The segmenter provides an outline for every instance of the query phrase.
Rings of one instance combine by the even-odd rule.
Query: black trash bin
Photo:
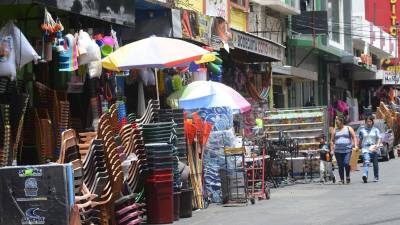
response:
[[[192,199],[193,191],[190,187],[190,189],[183,189],[181,190],[180,203],[180,218],[187,218],[192,217]]]

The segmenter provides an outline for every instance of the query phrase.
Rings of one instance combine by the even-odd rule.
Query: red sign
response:
[[[371,22],[376,26],[380,27],[386,32],[394,36],[398,36],[398,24],[400,16],[400,0],[365,0],[365,15],[367,20]],[[398,52],[400,49],[398,45]]]
[[[392,34],[394,37],[396,34],[396,24],[400,16],[400,1],[394,0],[365,0],[365,11],[366,19],[371,22],[376,26],[382,27],[382,29],[388,33]]]

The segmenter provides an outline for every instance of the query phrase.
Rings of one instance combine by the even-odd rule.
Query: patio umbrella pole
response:
[[[155,68],[155,79],[156,87],[157,99],[158,103],[160,99],[159,98],[159,94],[158,81],[158,77],[157,72],[158,74],[158,70],[159,69]]]

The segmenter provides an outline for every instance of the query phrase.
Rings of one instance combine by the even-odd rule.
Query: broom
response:
[[[187,119],[185,119],[184,123],[186,139],[187,139],[188,149],[188,157],[190,172],[190,177],[194,192],[195,193],[193,197],[193,204],[194,208],[201,208],[202,205],[197,196],[201,193],[198,186],[198,183],[196,175],[196,168],[194,163],[193,154],[193,148],[192,150],[193,142],[195,137],[196,131],[195,127],[192,125],[192,121]]]

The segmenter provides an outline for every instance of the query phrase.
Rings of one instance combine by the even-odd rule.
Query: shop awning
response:
[[[235,29],[231,29],[232,37],[230,47],[232,56],[237,59],[243,62],[258,62],[281,61],[283,58],[285,50],[285,46],[270,40],[263,38],[257,36],[252,34],[240,31]]]
[[[272,67],[273,75],[283,76],[287,78],[294,78],[310,80],[317,81],[318,79],[318,74],[315,72],[307,70],[297,67],[291,66],[273,65]]]

